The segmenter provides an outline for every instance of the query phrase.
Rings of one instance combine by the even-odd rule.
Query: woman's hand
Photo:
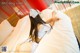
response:
[[[52,14],[52,18],[51,18],[45,22],[49,23],[52,27],[53,26],[55,22],[59,20],[60,19],[55,16],[56,14],[57,13],[53,11]]]

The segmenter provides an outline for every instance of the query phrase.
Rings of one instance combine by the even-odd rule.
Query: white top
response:
[[[61,19],[55,23],[53,27],[53,31],[52,29],[51,32],[46,34],[42,39],[39,44],[35,52],[33,53],[80,53],[77,41],[75,36],[73,30],[70,18],[66,15],[63,13],[58,11],[56,16]]]
[[[52,27],[48,24],[43,24],[39,30],[38,33],[38,37],[41,39],[46,33],[50,32],[51,28]]]
[[[43,24],[40,29],[38,33],[39,40],[40,39],[42,39],[45,35],[45,34],[50,32],[51,30],[51,26],[48,24]],[[38,43],[34,42],[32,44],[32,48],[31,52],[34,53],[34,52],[36,49],[38,45]]]

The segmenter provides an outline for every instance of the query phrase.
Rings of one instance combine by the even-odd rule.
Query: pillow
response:
[[[0,27],[0,44],[5,40],[7,39],[10,34],[13,30],[13,26],[11,26],[9,22],[6,20],[5,20],[1,22]]]
[[[73,30],[70,18],[66,15],[63,13],[59,11],[58,11],[56,15],[59,19],[60,17],[60,20],[55,23],[53,27],[53,28],[50,33],[48,33],[45,35],[44,36],[41,40],[35,52],[33,53],[80,53],[77,41],[74,33]]]
[[[3,45],[6,45],[8,47],[8,51],[14,51],[17,45],[19,45],[24,42],[29,38],[30,28],[31,27],[30,24],[29,16],[28,15],[19,20],[16,26],[17,27],[15,27],[13,32],[10,36],[5,42]]]

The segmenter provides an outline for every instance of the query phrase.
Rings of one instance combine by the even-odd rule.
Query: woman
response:
[[[48,19],[47,17],[47,20],[46,20],[40,17],[42,16],[40,14],[37,10],[31,9],[30,13],[30,17],[29,15],[31,22],[31,29],[30,33],[31,37],[34,36],[35,36],[34,39],[37,44],[39,41],[38,39],[39,33],[38,34],[41,24],[45,26],[47,25],[48,26],[51,28],[52,25],[53,27],[54,22],[60,19],[56,18],[55,19],[51,17],[51,18]],[[50,14],[47,16],[48,17]],[[43,22],[43,20],[44,20],[44,21]],[[33,34],[33,32],[34,32],[34,33]]]
[[[30,14],[31,26],[30,37],[31,37],[33,42],[32,47],[32,53],[33,53],[38,45],[38,44],[42,38],[46,33],[50,32],[50,30],[51,30],[53,25],[55,24],[53,23],[60,19],[56,18],[55,19],[51,17],[48,19],[47,17],[47,20],[46,20],[40,17],[43,16],[36,10],[32,9],[30,10]],[[45,16],[50,17],[48,16],[53,14],[51,14]],[[48,13],[50,13],[49,11]],[[44,20],[44,21],[43,22],[43,20]]]

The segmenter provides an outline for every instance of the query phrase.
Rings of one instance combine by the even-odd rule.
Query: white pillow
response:
[[[31,26],[29,16],[28,15],[19,20],[15,28],[14,29],[13,33],[11,34],[9,38],[5,41],[4,46],[5,44],[8,48],[8,51],[14,51],[17,45],[19,45],[24,42],[29,38],[30,28]]]
[[[4,40],[8,39],[7,38],[13,30],[13,26],[11,26],[9,22],[6,20],[5,20],[1,22],[0,27],[0,45]]]
[[[77,41],[74,33],[73,30],[70,18],[66,15],[63,13],[58,11],[56,16],[61,19],[55,23],[51,32],[46,34],[42,39],[39,44],[35,52],[33,53],[80,53]]]

